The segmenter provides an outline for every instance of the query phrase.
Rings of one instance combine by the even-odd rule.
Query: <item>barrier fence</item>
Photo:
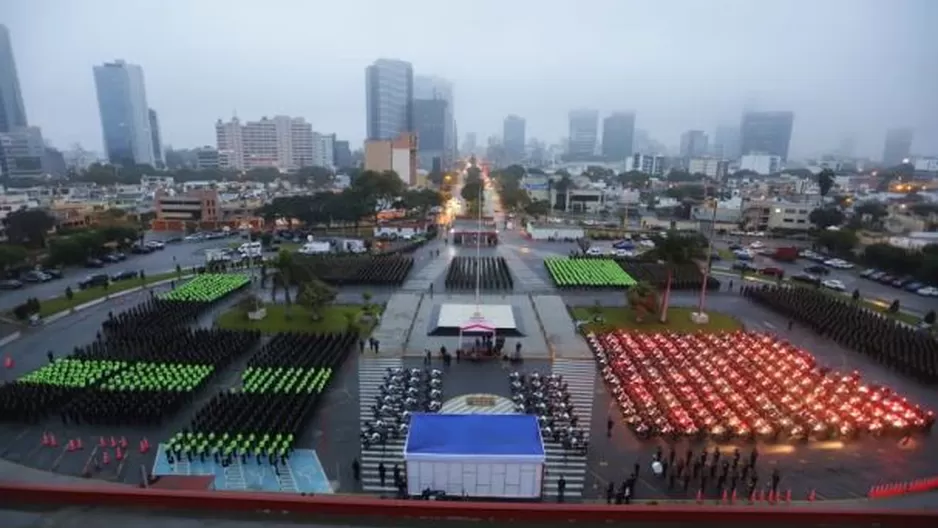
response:
[[[590,523],[629,522],[684,523],[697,526],[713,523],[751,526],[757,523],[772,525],[798,525],[900,526],[907,528],[934,526],[938,523],[938,514],[919,511],[892,511],[888,510],[806,507],[767,507],[640,505],[614,506],[591,504],[503,503],[387,500],[347,496],[308,496],[264,493],[167,490],[95,486],[25,485],[0,483],[0,502],[17,506],[69,506],[197,511],[218,513],[275,511],[296,514],[360,519],[364,522],[392,517],[403,518],[482,520],[555,524],[566,522]]]

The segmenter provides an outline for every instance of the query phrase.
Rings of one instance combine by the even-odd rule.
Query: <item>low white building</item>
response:
[[[929,172],[938,172],[938,157],[924,157],[920,158],[917,158],[914,163],[914,167],[916,171]]]
[[[694,158],[689,160],[688,167],[688,173],[693,174],[702,174],[711,178],[720,179],[726,176],[728,164],[722,160],[714,158]]]
[[[761,154],[748,154],[741,157],[739,170],[749,170],[761,175],[766,175],[776,173],[782,169],[781,158],[775,155]]]
[[[583,238],[586,236],[584,229],[578,226],[562,225],[540,224],[529,223],[526,228],[526,232],[530,236],[532,240],[573,240]]]

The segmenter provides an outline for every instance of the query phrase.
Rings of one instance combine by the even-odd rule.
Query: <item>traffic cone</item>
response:
[[[785,499],[786,504],[791,504],[792,496],[791,490],[790,488],[786,490]]]
[[[8,355],[8,356],[5,357],[4,362],[4,368],[8,369],[12,369],[14,366],[14,361],[12,357]]]
[[[111,436],[110,439],[110,446],[113,448],[117,446],[117,442],[114,436]]]
[[[49,446],[53,447],[57,447],[58,446],[56,438],[54,434],[50,433],[49,436]]]
[[[76,449],[81,450],[83,449],[81,438],[79,437],[80,438],[76,438],[75,441]]]
[[[769,504],[774,504],[775,500],[775,491],[770,489],[768,495],[767,499]]]
[[[105,438],[106,437],[101,436],[99,439],[99,446],[103,448],[106,447],[107,447],[107,442]]]
[[[727,504],[728,502],[728,493],[726,489],[724,489],[722,495],[721,501],[723,504]]]
[[[66,448],[68,452],[74,452],[76,448],[75,449],[75,445],[74,440],[68,440]]]
[[[703,494],[701,489],[698,489],[698,491],[696,495],[696,501],[699,505],[700,504],[703,502]]]
[[[814,489],[811,489],[808,496],[808,501],[812,502],[815,501],[816,497],[816,493]]]
[[[44,446],[49,446],[50,444],[49,433],[45,432],[43,432],[41,438],[41,445]]]
[[[116,450],[115,456],[116,460],[120,461],[124,458],[124,454],[122,451],[120,447],[119,446]]]
[[[120,439],[119,444],[122,449],[126,449],[126,448],[128,445],[128,443],[125,437],[122,436]]]
[[[146,445],[144,440],[141,440],[139,443],[139,453],[144,454],[142,453],[146,453]]]
[[[143,439],[143,442],[147,450],[151,447],[147,438],[145,436]]]
[[[110,457],[109,453],[107,450],[103,451],[102,460],[102,464],[107,465],[110,463]]]
[[[761,488],[758,492],[757,502],[761,502],[760,503],[765,501],[765,490]]]

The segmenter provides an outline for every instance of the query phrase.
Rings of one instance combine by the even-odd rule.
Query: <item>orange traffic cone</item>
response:
[[[67,451],[72,452],[76,450],[74,440],[69,440],[66,447]]]
[[[102,458],[102,464],[107,465],[110,463],[110,457],[109,453],[106,449],[103,453]]]
[[[816,493],[814,489],[811,489],[808,496],[808,501],[812,501],[811,502],[815,501],[816,497]]]
[[[696,501],[699,505],[700,504],[703,502],[703,494],[701,489],[698,489],[698,491],[696,497]]]

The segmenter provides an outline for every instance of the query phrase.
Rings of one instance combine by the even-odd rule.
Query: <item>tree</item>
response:
[[[443,202],[440,193],[431,189],[405,190],[399,202],[396,205],[403,208],[417,211],[421,218],[425,218],[426,216],[433,207],[441,206]]]
[[[12,268],[15,268],[25,263],[28,255],[27,251],[23,246],[4,244],[0,244],[0,271],[6,271]]]
[[[635,314],[636,322],[641,323],[648,314],[653,315],[657,312],[659,307],[656,288],[645,282],[640,282],[628,289],[626,299],[629,306]]]
[[[44,248],[48,232],[56,225],[55,218],[45,210],[39,209],[21,209],[8,214],[4,221],[9,242],[29,248]]]
[[[700,258],[704,256],[704,248],[707,244],[707,239],[698,233],[682,233],[672,230],[661,236],[655,236],[651,239],[655,244],[655,248],[646,254],[650,257],[664,261],[672,265],[690,262],[695,258]]]
[[[525,213],[536,218],[539,218],[550,214],[550,203],[546,200],[533,200],[523,208]]]
[[[823,247],[834,254],[839,255],[845,255],[850,254],[859,241],[855,232],[847,229],[839,230],[825,230],[819,233],[816,240],[817,245]]]
[[[623,187],[627,187],[633,189],[643,189],[647,187],[650,181],[650,175],[642,172],[634,170],[618,174],[617,178],[619,182]]]
[[[832,226],[837,226],[843,223],[844,219],[844,215],[843,212],[836,208],[830,207],[819,208],[812,211],[809,216],[809,220],[819,229],[825,229]]]
[[[833,170],[829,169],[824,169],[818,174],[817,179],[819,188],[819,192],[822,197],[827,196],[834,184],[834,180],[835,174]]]
[[[324,306],[334,301],[337,294],[336,290],[318,279],[314,279],[300,284],[300,289],[297,299],[297,303],[307,309],[310,313],[312,320],[317,321],[321,320],[323,316],[322,310]]]
[[[375,172],[366,170],[354,181],[350,187],[369,209],[376,220],[378,212],[391,206],[397,198],[401,196],[406,186],[394,171]]]
[[[854,210],[854,214],[866,222],[875,226],[879,225],[884,218],[889,215],[886,207],[883,203],[876,201],[867,201],[855,206]]]
[[[288,309],[292,304],[290,288],[294,283],[295,271],[295,264],[293,254],[286,250],[281,250],[276,258],[272,263],[275,270],[272,298],[274,294],[273,291],[278,284],[284,291],[284,301]]]
[[[460,192],[461,197],[467,202],[478,202],[479,207],[483,201],[484,203],[484,196],[482,192],[482,184],[478,181],[467,181],[462,188]]]
[[[316,189],[322,189],[331,186],[334,181],[334,175],[332,171],[326,167],[315,166],[311,167],[304,167],[299,170],[295,176],[298,184],[303,185],[309,185]]]

